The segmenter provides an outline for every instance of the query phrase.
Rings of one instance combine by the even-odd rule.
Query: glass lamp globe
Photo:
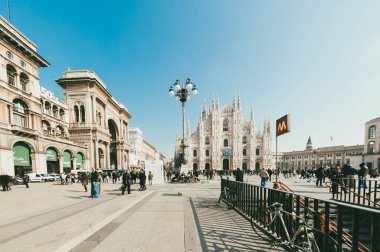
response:
[[[192,92],[195,96],[196,94],[197,96],[198,90],[195,86],[192,90]]]
[[[175,87],[176,90],[180,90],[181,88],[179,80],[176,80]]]
[[[169,91],[169,95],[172,96],[174,95],[174,91],[173,88],[170,88]]]

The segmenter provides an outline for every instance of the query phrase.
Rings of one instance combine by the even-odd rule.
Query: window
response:
[[[301,159],[301,156],[298,156],[298,159]]]
[[[368,154],[372,154],[375,153],[375,143],[376,142],[372,141],[368,143]]]
[[[193,157],[196,157],[197,155],[197,150],[193,150]]]
[[[224,139],[224,147],[228,147],[228,140],[226,139]]]
[[[56,130],[56,134],[59,136],[64,136],[64,130],[61,126],[57,126]]]
[[[246,144],[247,142],[247,137],[245,136],[243,136],[242,140],[242,144]]]
[[[49,115],[51,114],[51,104],[49,102],[45,102],[44,110],[46,110],[44,112]]]
[[[260,151],[257,147],[256,152],[257,157],[259,154],[260,156]]]
[[[29,83],[29,79],[28,77],[25,73],[21,73],[20,75],[20,79],[21,89],[26,92],[27,90],[27,84]]]
[[[81,105],[80,107],[81,121],[83,124],[85,121],[85,110],[84,105]]]
[[[205,154],[208,158],[209,154],[209,150],[206,150],[205,153]]]
[[[329,154],[326,156],[331,157],[332,157],[332,154]]]
[[[64,117],[65,111],[62,109],[59,110],[60,118],[60,119],[64,119]]]
[[[15,86],[16,84],[16,77],[17,73],[16,69],[12,66],[11,65],[7,65],[6,67],[7,73],[7,81],[9,85]]]
[[[247,150],[245,149],[243,149],[243,156],[246,156],[247,154]]]
[[[298,161],[298,165],[300,166],[301,165],[301,161]]]
[[[50,132],[50,128],[51,130],[49,122],[46,121],[42,121],[42,129],[45,134],[49,134]]]
[[[210,144],[210,139],[211,138],[207,137],[205,139],[205,144],[208,145]]]
[[[99,111],[97,114],[97,121],[99,125],[101,125],[102,119],[102,115]]]
[[[74,106],[75,121],[77,124],[79,121],[79,110],[77,105]]]
[[[19,100],[14,100],[13,105],[13,124],[17,125],[21,127],[26,127],[26,112],[27,108],[25,104],[24,104]]]
[[[223,124],[223,131],[228,131],[228,128],[229,124],[228,126],[229,122],[228,119],[224,119]]]
[[[308,163],[306,160],[304,163],[307,167]]]
[[[376,127],[377,126],[373,125],[369,127],[368,132],[368,139],[374,139],[376,136]]]
[[[8,59],[12,60],[13,59],[13,55],[9,50],[8,52],[7,50],[6,55],[8,58]]]

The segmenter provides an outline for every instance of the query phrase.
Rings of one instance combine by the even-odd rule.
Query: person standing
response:
[[[324,175],[324,170],[322,166],[321,166],[316,170],[315,174],[317,179],[316,182],[316,186],[322,186],[322,183]]]
[[[261,186],[264,187],[266,186],[266,183],[269,176],[268,172],[263,168],[260,172],[259,175],[261,178]]]
[[[23,183],[25,184],[26,188],[29,188],[29,185],[28,184],[30,180],[30,178],[27,174],[26,172],[23,178]]]
[[[131,181],[131,177],[128,171],[126,171],[123,173],[122,182],[123,183],[122,190],[122,195],[124,195],[125,193],[126,188],[129,195],[130,193]]]
[[[345,185],[349,187],[350,188],[354,187],[354,182],[355,184],[354,178],[357,173],[357,170],[350,165],[346,164],[345,164],[342,169],[342,172],[344,176]]]
[[[146,184],[145,186],[146,180],[146,175],[144,170],[141,170],[139,174],[140,188],[140,190],[145,190],[146,188]]]
[[[364,164],[366,163],[361,163],[360,166],[360,170],[358,171],[359,183],[359,188],[367,188],[366,179],[366,178],[368,174],[368,167]]]
[[[149,185],[152,185],[153,175],[153,174],[150,170],[148,176]]]
[[[90,181],[91,179],[91,197],[94,198],[98,198],[99,196],[99,176],[98,172],[94,169],[92,171]]]
[[[241,169],[240,171],[240,168],[237,168],[236,173],[236,181],[239,182],[243,182],[244,180],[244,173]]]
[[[269,181],[271,181],[271,179],[273,172],[271,169],[267,169],[269,170],[267,171],[269,176]]]
[[[85,174],[84,172],[81,176],[81,182],[83,187],[84,187],[86,193],[88,191],[87,187],[88,183],[88,179],[89,179],[87,171]]]

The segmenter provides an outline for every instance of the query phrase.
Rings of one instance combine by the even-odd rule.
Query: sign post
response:
[[[278,136],[285,134],[289,132],[290,132],[290,115],[288,114],[284,116],[277,120],[276,121],[276,182],[278,182],[279,171],[278,162]]]

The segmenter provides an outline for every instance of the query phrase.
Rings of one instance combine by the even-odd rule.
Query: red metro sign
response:
[[[276,136],[277,136],[290,132],[290,116],[289,114],[282,117],[276,121]]]

